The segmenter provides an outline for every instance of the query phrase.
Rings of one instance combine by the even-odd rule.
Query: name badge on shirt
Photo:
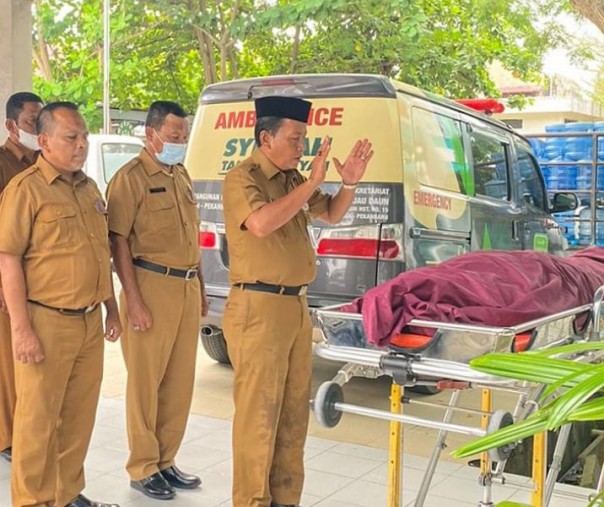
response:
[[[154,193],[159,193],[166,192],[166,188],[164,187],[154,187],[149,189],[149,192],[153,194]]]

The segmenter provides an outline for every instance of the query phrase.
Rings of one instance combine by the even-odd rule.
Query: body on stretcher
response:
[[[408,323],[408,328],[427,330],[430,334],[405,333],[391,337],[390,345],[376,348],[365,340],[362,314],[345,312],[340,305],[314,310],[313,317],[323,336],[323,341],[315,344],[315,354],[326,359],[346,363],[332,380],[320,386],[312,403],[316,418],[324,426],[335,427],[345,412],[388,420],[397,425],[411,424],[440,430],[414,506],[422,507],[441,452],[444,447],[447,434],[451,432],[473,436],[481,436],[528,416],[534,408],[533,401],[543,386],[521,383],[479,372],[468,367],[469,361],[490,352],[512,352],[541,350],[575,342],[603,339],[600,329],[600,319],[604,288],[600,287],[591,303],[509,327],[498,327],[413,320]],[[390,375],[394,380],[390,399],[395,396],[395,386],[400,400],[406,386],[426,385],[444,389],[452,389],[451,401],[445,406],[435,404],[435,419],[345,404],[342,386],[354,377],[374,377]],[[452,416],[458,410],[469,410],[458,406],[459,390],[478,386],[482,389],[481,428],[452,424]],[[495,476],[502,477],[503,467],[512,450],[512,447],[492,450],[481,461],[481,482],[485,491],[479,506],[494,506],[491,497],[491,484]],[[518,393],[518,400],[513,413],[496,409],[492,405],[491,390],[499,389]],[[552,495],[559,467],[552,467],[547,477],[539,487],[540,503],[532,503],[538,507],[547,506]],[[578,361],[601,361],[602,354],[587,353],[573,358]],[[555,454],[563,455],[568,434],[556,446]],[[391,455],[389,461],[398,467],[399,457]],[[490,462],[497,462],[496,472],[492,471]],[[396,444],[391,441],[390,449],[397,449]],[[397,474],[389,471],[389,476],[396,478]],[[388,505],[398,505],[394,499]],[[391,437],[397,433],[391,429]]]
[[[584,305],[515,326],[499,327],[413,320],[409,323],[408,328],[434,331],[432,335],[409,332],[392,336],[388,347],[377,347],[367,343],[364,333],[362,315],[343,311],[339,305],[313,310],[314,318],[323,336],[323,341],[317,344],[315,352],[318,356],[333,360],[358,363],[379,368],[380,364],[399,357],[412,361],[417,373],[431,373],[432,368],[425,368],[420,365],[440,365],[434,378],[452,378],[464,371],[464,376],[477,381],[483,375],[470,369],[467,365],[472,359],[491,352],[513,352],[543,349],[594,337],[589,324],[592,305]],[[485,381],[494,381],[490,376],[484,376]]]

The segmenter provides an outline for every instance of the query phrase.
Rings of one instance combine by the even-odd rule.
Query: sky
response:
[[[584,88],[591,91],[599,68],[601,64],[601,60],[587,63],[579,66],[572,63],[564,50],[555,50],[548,53],[544,59],[543,72],[547,75],[558,74],[571,78]],[[567,29],[573,37],[583,38],[587,38],[604,46],[604,34],[592,23],[586,20],[580,22],[570,15],[560,16],[560,21]]]

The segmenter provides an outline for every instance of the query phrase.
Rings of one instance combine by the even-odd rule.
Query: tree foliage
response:
[[[223,80],[263,75],[324,72],[356,72],[384,74],[438,93],[457,97],[496,93],[486,70],[491,61],[498,60],[520,76],[531,77],[540,71],[541,57],[548,49],[566,44],[564,35],[554,16],[569,4],[554,0],[160,0],[111,0],[111,105],[121,109],[146,108],[152,100],[169,99],[178,101],[189,111],[194,111],[200,91],[205,85]],[[47,100],[64,99],[79,102],[93,127],[99,124],[98,104],[102,99],[102,0],[34,0],[34,58],[36,65],[35,89]]]

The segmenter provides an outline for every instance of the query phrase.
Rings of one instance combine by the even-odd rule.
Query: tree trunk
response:
[[[45,39],[41,20],[39,16],[40,8],[40,0],[35,0],[35,13],[36,11],[35,27],[37,34],[37,47],[34,46],[33,51],[33,56],[44,79],[49,82],[53,81],[52,67],[50,63],[49,51],[49,47]]]
[[[301,30],[301,26],[297,25],[295,29],[295,33],[294,38],[292,49],[292,53],[290,69],[290,74],[294,74],[297,69],[299,50]]]
[[[604,0],[570,0],[570,2],[574,8],[574,9],[593,23],[604,33]]]

